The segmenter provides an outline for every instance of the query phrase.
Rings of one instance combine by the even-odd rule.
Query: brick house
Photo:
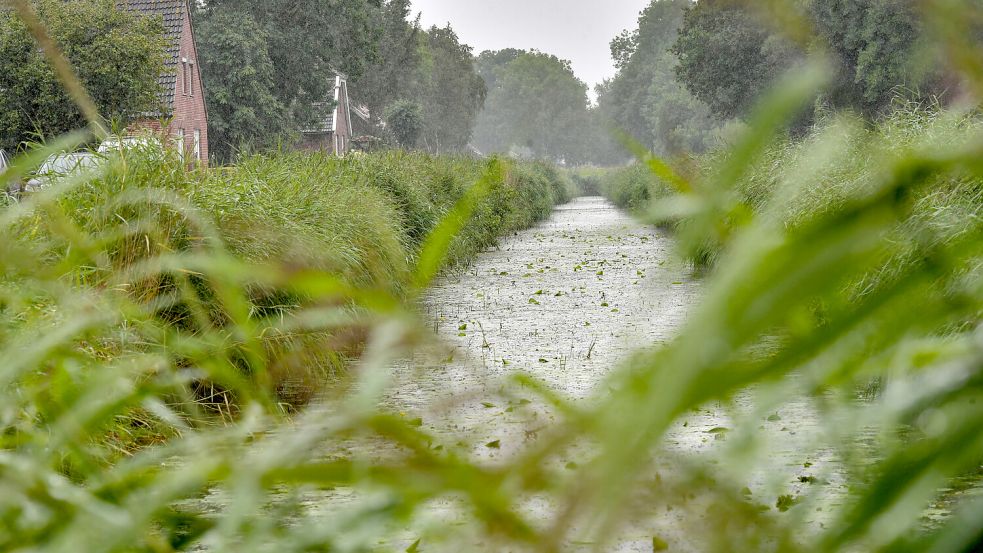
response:
[[[347,86],[347,78],[343,75],[337,74],[335,78],[335,85],[333,95],[334,108],[329,110],[313,127],[302,131],[301,147],[308,150],[328,151],[336,155],[343,156],[351,150],[353,133],[352,128],[352,113]]]
[[[135,126],[164,132],[183,153],[185,159],[192,163],[208,164],[208,137],[207,114],[197,52],[197,48],[188,0],[121,0],[121,7],[143,15],[162,18],[166,37],[168,41],[165,62],[165,70],[160,77],[162,113],[147,114],[147,118],[138,122]]]

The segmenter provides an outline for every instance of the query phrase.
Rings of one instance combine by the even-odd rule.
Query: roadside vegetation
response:
[[[397,301],[405,300],[414,283],[412,270],[427,237],[488,170],[487,161],[397,152],[338,158],[327,154],[285,153],[246,158],[236,167],[187,171],[176,156],[138,148],[106,159],[99,174],[57,196],[41,210],[23,214],[10,229],[8,251],[23,249],[52,267],[70,268],[63,277],[84,288],[103,288],[155,254],[189,252],[204,243],[199,225],[212,230],[215,244],[238,262],[326,272],[348,287],[377,291]],[[557,170],[545,164],[498,161],[502,169],[484,183],[485,191],[440,260],[440,268],[463,266],[502,237],[547,217],[554,205],[571,198],[574,185]],[[351,336],[332,347],[340,339],[327,332],[313,340],[308,335],[298,343],[279,335],[263,346],[270,359],[290,357],[289,366],[280,366],[269,382],[272,393],[288,404],[301,405],[341,375],[360,347],[360,336]],[[223,324],[227,316],[208,282],[191,277],[186,291],[195,295],[200,314],[184,301],[160,309],[158,322],[191,330]],[[286,316],[306,303],[306,297],[262,286],[248,290],[249,312],[263,317]],[[181,288],[169,276],[129,284],[144,302],[164,301]],[[73,240],[61,235],[67,226],[97,243],[79,254],[86,262],[63,253]],[[126,354],[120,343],[106,342],[96,349],[108,358]],[[30,286],[29,274],[3,280],[12,293]],[[42,301],[33,307],[42,321],[55,314],[59,305]],[[50,209],[58,213],[54,219],[41,214]],[[8,199],[12,210],[25,207]],[[237,403],[221,394],[219,400]]]
[[[567,175],[546,164],[392,152],[338,159],[292,152],[242,157],[236,166],[188,171],[184,163],[156,149],[128,151],[33,194],[2,198],[0,212],[0,550],[74,552],[467,550],[551,552],[578,547],[604,552],[649,512],[670,513],[679,533],[645,536],[654,551],[974,551],[983,543],[983,500],[954,494],[954,478],[978,476],[983,458],[983,217],[983,132],[976,100],[939,107],[922,102],[849,116],[814,109],[841,80],[833,58],[817,52],[740,108],[740,123],[724,148],[663,160],[654,143],[641,143],[639,164],[607,175],[586,168]],[[444,269],[463,266],[500,237],[538,221],[571,195],[574,182],[602,190],[649,221],[671,225],[683,255],[708,269],[699,303],[674,337],[641,350],[607,375],[583,402],[562,397],[521,366],[503,380],[494,403],[532,419],[522,444],[468,443],[439,435],[422,416],[380,409],[396,361],[437,350],[417,301]],[[974,41],[982,18],[975,2],[951,0],[925,11],[926,36],[948,53],[970,99],[983,96],[983,71]],[[21,179],[50,155],[102,137],[105,127],[90,101],[81,101],[88,128],[18,153],[2,179]],[[711,404],[728,412],[731,423],[705,431],[708,448],[690,456],[671,449],[672,437]],[[799,437],[801,464],[776,466],[761,431],[767,423]],[[790,401],[804,402],[817,414],[815,426],[784,419]],[[345,502],[326,509],[316,494],[329,489],[345,495]],[[75,99],[90,100],[76,79],[60,74]],[[702,11],[732,3],[700,2],[683,19],[685,26]],[[324,407],[296,410],[322,392],[335,394]],[[785,29],[800,30],[804,14],[788,9]],[[928,521],[926,506],[945,502],[946,515]],[[482,462],[474,449],[516,452]],[[377,4],[341,2],[357,16]],[[429,36],[454,44],[448,32]],[[530,515],[530,503],[549,506]],[[249,3],[262,16],[266,3]]]
[[[944,151],[965,148],[977,139],[983,120],[975,110],[945,110],[937,103],[923,103],[900,102],[892,112],[872,126],[853,116],[830,116],[819,122],[803,137],[784,137],[768,147],[729,187],[729,215],[715,233],[690,253],[692,262],[711,266],[723,252],[738,229],[745,225],[753,214],[768,212],[786,229],[793,229],[812,216],[835,210],[851,197],[869,190],[883,175],[885,167],[922,148]],[[934,176],[931,186],[920,189],[913,197],[912,219],[931,224],[939,238],[947,240],[971,230],[966,223],[980,218],[982,181],[970,175],[957,173]],[[664,206],[677,192],[670,180],[658,176],[644,163],[637,163],[627,167],[607,172],[602,179],[601,190],[614,204],[643,216],[653,215],[667,225],[686,228],[688,216],[675,216]],[[729,166],[733,152],[728,148],[720,148],[701,156],[693,155],[674,161],[680,168],[698,173],[697,182],[707,182],[719,177]],[[906,238],[895,236],[900,243],[909,243]]]
[[[779,511],[820,512],[832,515],[818,531],[797,517],[754,536],[771,535],[748,550],[784,543],[775,550],[838,550],[960,551],[979,546],[979,506],[972,499],[947,496],[953,482],[965,477],[978,483],[981,452],[978,432],[970,428],[979,424],[980,366],[979,324],[983,309],[980,268],[983,264],[983,169],[980,165],[983,126],[975,108],[943,109],[936,105],[904,104],[872,126],[853,116],[831,116],[815,124],[806,136],[789,138],[784,126],[804,109],[827,74],[822,64],[792,75],[749,116],[749,130],[731,146],[685,160],[682,167],[699,167],[692,177],[655,157],[609,174],[601,187],[610,198],[651,222],[667,225],[679,242],[681,252],[698,267],[708,269],[706,299],[678,338],[668,347],[630,364],[645,377],[629,377],[639,410],[662,395],[655,390],[672,389],[686,398],[675,409],[661,405],[650,410],[649,422],[666,431],[666,422],[707,400],[754,392],[757,415],[738,416],[728,439],[741,443],[729,451],[752,467],[767,467],[767,445],[754,440],[756,421],[779,421],[788,397],[812,397],[824,422],[816,433],[787,423],[790,432],[810,434],[817,449],[803,452],[806,489],[779,496],[773,504]],[[846,466],[854,499],[845,505],[831,505],[822,491],[835,471],[814,468],[823,448],[833,448]],[[736,506],[718,522],[746,517],[728,538],[706,540],[723,551],[731,547],[727,539],[749,540],[746,530],[774,524]],[[926,506],[941,503],[956,509],[951,519],[928,521]],[[612,444],[611,469],[642,451]],[[934,416],[945,417],[945,428],[925,426]],[[747,479],[746,471],[716,473]],[[867,440],[869,428],[879,429],[878,437]],[[635,412],[630,404],[615,411]],[[684,479],[682,490],[695,484]]]

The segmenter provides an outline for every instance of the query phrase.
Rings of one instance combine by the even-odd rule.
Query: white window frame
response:
[[[193,155],[195,160],[201,161],[201,129],[195,129],[193,135]]]
[[[185,147],[185,128],[178,128],[176,135],[177,135],[176,142],[180,158],[183,162],[186,156]]]

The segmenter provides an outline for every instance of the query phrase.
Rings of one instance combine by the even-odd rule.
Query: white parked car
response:
[[[119,153],[124,150],[137,150],[158,153],[163,151],[163,146],[160,140],[153,136],[110,136],[103,141],[97,148],[98,153],[104,155],[109,155],[115,153]]]
[[[25,190],[31,192],[37,191],[52,185],[58,181],[67,177],[78,175],[88,170],[97,169],[105,159],[103,156],[86,152],[54,154],[48,157],[35,174],[26,184]]]
[[[7,170],[10,164],[10,159],[7,153],[2,149],[0,149],[0,194],[7,193],[14,193],[19,187],[16,182],[7,182],[1,177]]]

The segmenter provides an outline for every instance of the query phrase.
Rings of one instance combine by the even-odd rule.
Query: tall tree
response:
[[[428,31],[423,39],[423,52],[421,98],[424,120],[422,139],[424,146],[433,153],[465,150],[470,142],[478,114],[485,102],[486,90],[484,83],[475,71],[474,60],[471,47],[460,42],[456,34],[450,26],[442,28],[434,26]]]
[[[160,19],[144,18],[119,9],[113,0],[78,0],[71,2],[56,0],[36,0],[34,4],[42,21],[74,67],[83,85],[92,97],[104,117],[126,122],[138,115],[159,109],[159,76],[164,69],[165,40]],[[22,143],[34,138],[36,132],[51,136],[82,127],[86,123],[79,110],[64,91],[47,60],[25,27],[12,10],[0,9],[0,148],[15,149]]]
[[[520,56],[527,53],[526,51],[509,47],[508,49],[493,51],[483,51],[475,60],[477,74],[482,77],[488,91],[494,90],[497,86],[497,81],[501,72],[513,61]]]
[[[691,93],[710,107],[715,114],[724,118],[740,117],[745,114],[762,92],[768,88],[776,77],[794,62],[791,46],[781,41],[759,17],[749,9],[737,3],[724,0],[701,0],[686,11],[682,27],[672,50],[680,59],[675,72]]]
[[[416,98],[420,91],[420,72],[421,58],[420,37],[423,33],[419,21],[419,16],[411,18],[411,0],[387,0],[381,7],[381,25],[383,30],[377,56],[369,64],[363,74],[351,83],[352,97],[367,107],[373,118],[377,120],[382,117],[390,106],[402,100],[410,100]]]
[[[224,13],[242,17],[248,16],[262,30],[266,45],[266,51],[272,64],[274,85],[271,90],[277,102],[285,111],[285,119],[292,130],[304,129],[323,115],[332,92],[335,72],[343,72],[355,80],[376,60],[378,44],[382,33],[379,14],[381,7],[379,0],[210,0],[195,11],[199,22]],[[240,45],[233,41],[203,39],[202,58],[212,57],[227,59],[243,55],[233,51]],[[209,84],[228,88],[234,86],[226,74],[209,72],[203,76]],[[248,105],[258,113],[269,109],[263,105]],[[253,99],[265,101],[265,95],[257,95]],[[264,87],[261,82],[253,88]]]
[[[823,44],[834,55],[838,71],[834,84],[829,94],[833,105],[837,107],[853,107],[868,115],[875,115],[888,106],[897,87],[929,84],[929,92],[933,92],[931,79],[920,73],[911,61],[917,58],[915,51],[920,40],[922,23],[912,0],[812,0],[810,12],[814,20]]]
[[[935,68],[918,67],[913,63],[921,58],[917,54],[922,41],[922,20],[914,0],[802,0],[804,11],[817,31],[810,49],[821,49],[833,55],[836,73],[826,96],[831,107],[853,109],[869,117],[875,117],[889,106],[897,90],[903,86],[924,96],[942,93],[939,62]],[[722,0],[701,0],[688,10],[674,50],[680,56],[679,77],[691,92],[709,105],[714,112],[729,117],[741,117],[766,87],[779,75],[803,57],[805,52],[785,40],[780,30],[773,29],[759,19],[757,11],[745,3]]]
[[[611,42],[611,53],[618,70],[617,76],[607,84],[599,95],[599,112],[617,129],[628,134],[649,148],[663,155],[683,151],[701,151],[708,146],[713,131],[720,122],[711,116],[707,107],[682,86],[674,72],[679,60],[670,50],[676,39],[686,8],[692,4],[689,0],[652,0],[640,15],[637,29],[624,32]]]
[[[491,86],[484,110],[480,115],[475,137],[478,148],[484,151],[508,152],[520,149],[536,157],[570,161],[581,161],[587,156],[586,151],[590,146],[586,136],[593,128],[590,122],[586,85],[575,76],[569,62],[541,52],[523,52],[508,50],[495,53],[484,53],[478,59],[485,79]]]
[[[288,134],[288,119],[286,111],[274,92],[276,85],[274,65],[269,54],[268,36],[248,12],[222,10],[200,19],[198,26],[199,48],[209,54],[201,57],[202,70],[209,78],[206,98],[209,115],[210,150],[213,158],[220,162],[231,161],[237,149],[261,149],[274,145]]]
[[[422,108],[418,103],[406,100],[401,100],[394,103],[387,108],[385,115],[385,120],[398,145],[406,149],[414,148],[417,144],[423,127],[423,117]]]

